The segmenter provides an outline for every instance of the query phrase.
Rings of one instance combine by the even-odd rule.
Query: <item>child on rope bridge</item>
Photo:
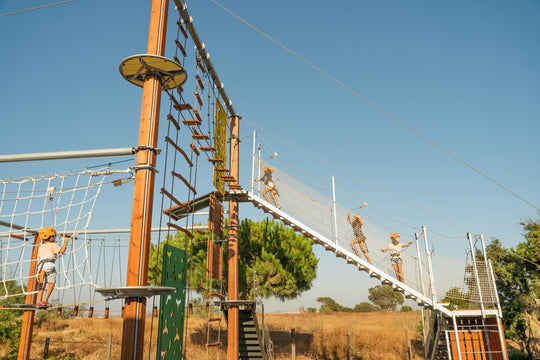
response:
[[[55,243],[56,232],[51,226],[40,230],[38,234],[38,238],[41,242],[38,248],[37,254],[38,262],[37,268],[38,278],[38,299],[36,307],[41,308],[51,307],[51,305],[48,300],[55,286],[56,275],[55,262],[58,254],[62,254],[65,252],[69,238],[64,238],[64,242],[62,247]],[[48,284],[44,299],[42,300],[46,284]]]
[[[259,179],[253,181],[263,181],[266,187],[263,191],[263,196],[268,203],[270,203],[267,194],[269,191],[278,211],[281,207],[279,206],[275,196],[277,194],[279,197],[279,193],[278,193],[274,183],[272,180],[273,167],[263,167],[261,164],[261,167],[264,173],[262,177]],[[248,180],[252,182],[252,179]]]
[[[392,233],[390,236],[392,243],[388,245],[386,249],[380,249],[383,253],[390,250],[391,262],[395,271],[397,279],[403,283],[404,283],[404,277],[402,269],[402,263],[401,252],[403,248],[410,246],[413,242],[412,239],[409,243],[405,244],[400,243],[399,240],[400,236],[396,233]]]
[[[367,246],[366,241],[366,237],[363,233],[362,228],[363,224],[363,220],[359,214],[355,215],[351,220],[350,218],[351,210],[348,210],[347,220],[353,228],[354,238],[350,245],[354,251],[359,258],[360,256],[354,244],[359,244],[360,249],[368,262],[371,264],[372,262],[368,254]],[[358,208],[360,209],[368,204],[365,203]]]

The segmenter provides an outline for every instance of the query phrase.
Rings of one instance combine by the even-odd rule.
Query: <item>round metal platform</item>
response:
[[[177,289],[173,287],[155,286],[124,286],[126,287],[104,288],[96,288],[95,291],[100,293],[104,297],[108,300],[113,299],[133,297],[139,298],[143,297],[147,297],[159,295],[169,294],[176,291]]]
[[[142,87],[147,76],[158,76],[162,81],[162,86],[169,90],[174,89],[184,84],[187,78],[187,73],[181,65],[175,61],[158,55],[142,54],[131,56],[123,60],[119,66],[119,70],[124,79],[138,86]]]

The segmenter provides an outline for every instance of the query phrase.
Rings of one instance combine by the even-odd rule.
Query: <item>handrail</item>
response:
[[[264,305],[261,300],[256,300],[256,305],[252,311],[255,326],[260,343],[261,349],[265,360],[273,360],[273,343],[270,337],[268,329],[265,322],[264,311]],[[261,324],[259,324],[259,321],[256,308],[260,307],[261,311]]]

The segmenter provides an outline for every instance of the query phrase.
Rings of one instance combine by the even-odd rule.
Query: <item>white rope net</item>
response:
[[[0,179],[0,287],[0,299],[27,293],[27,286],[29,278],[37,275],[29,273],[32,260],[32,254],[35,244],[35,234],[45,227],[53,227],[57,233],[56,242],[62,246],[64,236],[70,238],[67,249],[64,254],[59,256],[55,264],[57,274],[55,290],[60,291],[86,285],[95,285],[91,269],[89,243],[86,232],[89,226],[95,204],[107,176],[116,173],[126,173],[128,170],[112,170],[108,166],[100,168],[19,178]]]
[[[495,308],[498,303],[488,263],[477,261],[478,278],[475,274],[472,261],[454,259],[432,254],[434,289],[432,289],[424,238],[421,233],[419,239],[401,252],[402,262],[405,284],[431,299],[433,290],[438,301],[454,300],[461,308],[480,309],[481,293],[485,308]],[[335,243],[341,248],[352,251],[350,244],[354,239],[353,229],[347,220],[348,209],[332,200],[332,189],[328,191],[329,197],[325,196],[268,162],[261,161],[263,167],[271,166],[273,168],[272,179],[278,194],[276,198],[281,210]],[[391,243],[390,236],[391,231],[384,230],[371,220],[368,207],[353,210],[349,218],[359,214],[364,220],[362,230],[366,238],[368,253],[373,265],[392,277],[396,277],[390,258],[390,251],[380,252]],[[253,183],[254,192],[262,198],[265,186],[262,181]],[[260,179],[263,173],[258,164],[260,159],[256,157],[255,179]],[[400,242],[405,244],[414,239],[402,234]],[[266,193],[270,204],[275,205],[269,193]],[[361,258],[366,260],[357,244],[357,250]]]

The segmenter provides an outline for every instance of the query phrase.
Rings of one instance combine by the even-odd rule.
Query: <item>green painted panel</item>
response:
[[[187,260],[185,251],[166,244],[164,246],[162,280],[161,285],[166,286],[175,287],[177,292],[166,295],[161,295],[160,303],[159,324],[157,350],[157,359],[161,359],[165,360],[182,358],[183,333],[184,321],[185,295]]]

